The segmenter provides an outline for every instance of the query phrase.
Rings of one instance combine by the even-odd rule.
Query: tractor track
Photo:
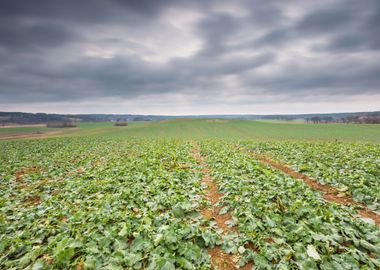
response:
[[[211,204],[211,208],[205,208],[201,210],[202,215],[208,219],[213,219],[216,221],[218,228],[222,229],[224,235],[229,232],[237,232],[237,228],[233,227],[231,228],[227,226],[225,222],[231,219],[231,214],[227,212],[226,214],[221,215],[219,214],[222,207],[216,205],[219,201],[219,200],[223,195],[218,192],[218,188],[216,183],[213,178],[209,174],[209,169],[207,165],[204,160],[204,158],[201,154],[197,143],[193,142],[194,147],[193,150],[193,156],[196,158],[197,162],[202,168],[201,172],[203,176],[201,182],[207,186],[207,188],[205,191],[205,197]],[[252,263],[249,263],[242,267],[238,268],[236,266],[237,256],[235,255],[224,252],[221,247],[217,246],[216,247],[207,249],[211,259],[213,269],[225,270],[229,270],[238,269],[247,270],[252,269]]]
[[[319,183],[315,180],[306,175],[296,171],[292,169],[288,166],[282,163],[273,160],[267,156],[261,153],[255,153],[245,149],[239,148],[243,151],[249,154],[260,162],[270,166],[296,179],[301,180],[311,188],[318,191],[322,192],[324,200],[342,205],[351,205],[359,207],[358,212],[359,215],[364,218],[369,218],[373,220],[378,227],[380,227],[380,216],[373,211],[366,207],[366,205],[362,203],[354,201],[352,197],[345,195],[338,195],[339,191],[332,187],[328,185],[324,185]]]

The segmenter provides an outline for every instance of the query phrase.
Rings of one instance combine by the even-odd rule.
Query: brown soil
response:
[[[9,124],[7,125],[0,125],[0,128],[8,128],[23,127],[44,127],[47,125],[45,124],[28,124],[30,125],[26,124],[25,125],[19,124]]]
[[[59,180],[55,180],[41,179],[43,180],[39,180],[32,183],[20,182],[17,186],[17,188],[22,189],[26,189],[33,190],[38,188],[42,186],[53,184],[53,185],[50,186],[52,187],[57,184],[63,180],[57,179]],[[52,195],[57,195],[61,193],[62,191],[63,190],[57,189],[51,192]]]
[[[62,131],[52,131],[50,132],[40,132],[26,133],[22,133],[0,134],[0,140],[21,139],[24,138],[46,138],[51,136],[58,135],[62,133]]]
[[[16,186],[20,189],[24,189],[29,188],[29,185],[26,183],[22,183]]]
[[[50,265],[53,264],[54,261],[52,257],[51,259],[51,257],[47,255],[43,255],[42,258],[46,263]]]
[[[209,176],[209,170],[203,158],[200,153],[198,144],[194,143],[193,154],[197,161],[202,167],[202,172],[204,176],[202,179],[202,183],[206,184],[207,186],[205,197],[211,203],[212,207],[210,208],[206,208],[201,211],[203,216],[209,219],[214,219],[216,222],[218,227],[222,229],[224,234],[233,231],[237,231],[236,227],[229,228],[225,223],[225,222],[231,219],[231,214],[227,213],[221,216],[219,213],[222,207],[220,206],[216,206],[219,200],[223,195],[218,192],[218,188],[215,182],[211,176]],[[238,255],[229,254],[225,252],[218,246],[213,248],[209,248],[208,252],[211,258],[212,266],[213,269],[227,270],[231,270],[238,269],[235,265],[238,259]],[[247,270],[252,268],[252,263],[249,263],[243,267],[239,268],[240,269]]]
[[[42,201],[40,197],[38,196],[32,196],[34,197],[29,197],[26,201],[27,205],[37,205],[41,203]]]
[[[208,252],[211,258],[212,262],[212,268],[215,269],[225,270],[236,269],[233,255],[225,253],[220,247],[209,248]]]
[[[83,173],[87,170],[85,168],[81,166],[82,167],[77,168],[76,171],[78,173]]]
[[[227,212],[226,214],[222,215],[219,214],[220,211],[222,207],[220,206],[216,206],[216,204],[223,195],[219,193],[218,192],[217,186],[213,180],[210,176],[206,176],[202,179],[202,183],[206,184],[208,188],[207,187],[206,194],[206,198],[210,201],[212,205],[212,209],[206,209],[201,213],[205,215],[204,216],[212,218],[216,221],[219,228],[223,229],[224,232],[232,231],[236,231],[236,227],[230,228],[224,223],[227,221],[231,219],[231,215]]]
[[[16,181],[21,181],[24,176],[25,175],[29,173],[35,172],[39,172],[40,170],[40,168],[36,167],[25,167],[27,168],[23,168],[19,171],[15,173]]]
[[[361,208],[358,212],[361,216],[366,218],[370,218],[375,221],[376,225],[380,227],[380,216],[368,208],[362,203],[357,202],[352,199],[352,197],[340,193],[339,191],[328,185],[324,185],[319,183],[315,180],[311,178],[288,167],[288,166],[272,160],[266,156],[262,154],[256,154],[250,152],[256,159],[279,170],[292,177],[304,181],[307,185],[313,189],[320,191],[324,193],[323,197],[326,201],[330,201],[342,205],[353,205],[357,206]]]
[[[76,265],[76,270],[84,270],[85,269],[84,266],[84,262],[82,261],[80,262]]]

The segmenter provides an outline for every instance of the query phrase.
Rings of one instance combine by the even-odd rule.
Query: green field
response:
[[[16,127],[12,127],[0,128],[0,134],[13,134],[17,133],[21,134],[28,133],[32,133],[40,131],[41,132],[45,132],[53,130],[56,130],[42,126],[37,126],[33,127],[33,126],[24,127],[20,126],[22,127],[14,126]]]
[[[275,140],[332,140],[380,142],[380,125],[357,125],[335,124],[316,124],[286,123],[237,120],[189,119],[182,119],[178,120],[166,121],[147,123],[134,123],[128,127],[112,127],[108,130],[106,124],[102,124],[98,131],[103,134],[115,136],[150,137],[159,138],[171,138],[194,139],[210,138],[233,139]],[[86,125],[86,132],[91,133],[92,126],[97,129],[97,124],[92,125]]]
[[[110,123],[82,123],[71,129],[54,129],[54,133],[44,133],[51,130],[41,127],[24,127],[0,129],[0,137],[11,134],[33,134],[33,138],[3,139],[0,143],[0,269],[71,269],[75,270],[100,269],[118,270],[133,269],[195,270],[218,269],[303,269],[307,270],[352,269],[380,269],[380,217],[380,125],[311,124],[230,120],[183,119],[170,121],[132,123],[127,127],[115,127]],[[314,179],[316,183],[326,184],[336,191],[332,198],[309,184],[262,161],[255,155],[264,155]],[[351,198],[355,203],[339,202],[339,198]]]
[[[371,142],[380,143],[380,125],[336,124],[308,124],[297,122],[285,122],[230,120],[204,119],[181,119],[177,120],[154,122],[131,122],[128,127],[115,127],[110,123],[85,123],[79,124],[77,128],[61,130],[62,134],[56,134],[53,136],[85,136],[98,135],[123,137],[166,138],[197,139],[210,138],[254,140],[315,140],[363,142]],[[44,127],[25,127],[23,128],[8,128],[0,129],[0,137],[2,134],[21,133],[30,133],[38,131],[45,132],[52,130]]]

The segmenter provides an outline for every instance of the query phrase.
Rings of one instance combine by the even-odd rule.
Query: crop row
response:
[[[219,202],[223,207],[220,214],[231,212],[233,219],[226,222],[230,226],[237,226],[238,230],[223,234],[218,230],[214,221],[203,218],[199,210],[210,205],[204,198],[205,188],[200,182],[202,167],[192,155],[194,146],[190,142],[170,140],[147,140],[115,138],[79,138],[53,139],[0,142],[0,269],[167,269],[211,269],[210,258],[206,248],[220,245],[227,253],[233,253],[236,264],[242,266],[251,260],[257,269],[345,269],[377,269],[380,265],[380,232],[378,228],[360,219],[351,207],[343,207],[324,201],[319,193],[312,190],[303,183],[261,164],[234,145],[221,141],[201,141],[201,152],[223,196]],[[243,143],[243,147],[275,155],[277,147],[285,147],[283,143],[274,143],[272,148],[264,143]],[[364,174],[359,169],[361,162],[352,167],[356,174]],[[367,163],[372,164],[377,154],[367,149],[372,155]]]
[[[367,204],[369,208],[380,211],[380,146],[373,144],[358,144],[336,143],[285,142],[266,142],[264,143],[246,143],[245,146],[256,152],[266,154],[277,160],[289,165],[297,171],[305,174],[315,179],[322,184],[327,184],[335,187],[343,194],[347,194],[357,201]]]
[[[251,246],[254,248],[231,249],[230,252],[240,252],[244,262],[253,261],[256,269],[378,269],[380,265],[380,230],[374,225],[360,219],[352,208],[340,206],[323,200],[321,194],[311,189],[305,184],[256,161],[244,151],[240,151],[234,146],[223,142],[210,141],[202,143],[202,153],[206,158],[210,171],[217,182],[220,192],[224,194],[220,201],[223,212],[230,211],[233,219],[229,224],[238,226],[238,242],[246,247]]]
[[[197,211],[205,204],[196,161],[191,155],[192,144],[172,141],[134,140],[90,138],[50,139],[1,143],[0,165],[0,269],[143,269],[210,269],[210,260],[206,247],[213,246],[220,240],[212,222],[206,221]]]

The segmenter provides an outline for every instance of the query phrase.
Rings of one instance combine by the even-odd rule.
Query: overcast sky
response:
[[[380,110],[380,0],[320,0],[316,1],[292,0],[271,1],[265,0],[236,1],[210,0],[175,1],[167,0],[79,0],[0,0],[0,111],[54,112],[61,113],[124,113],[157,114],[303,113]]]

